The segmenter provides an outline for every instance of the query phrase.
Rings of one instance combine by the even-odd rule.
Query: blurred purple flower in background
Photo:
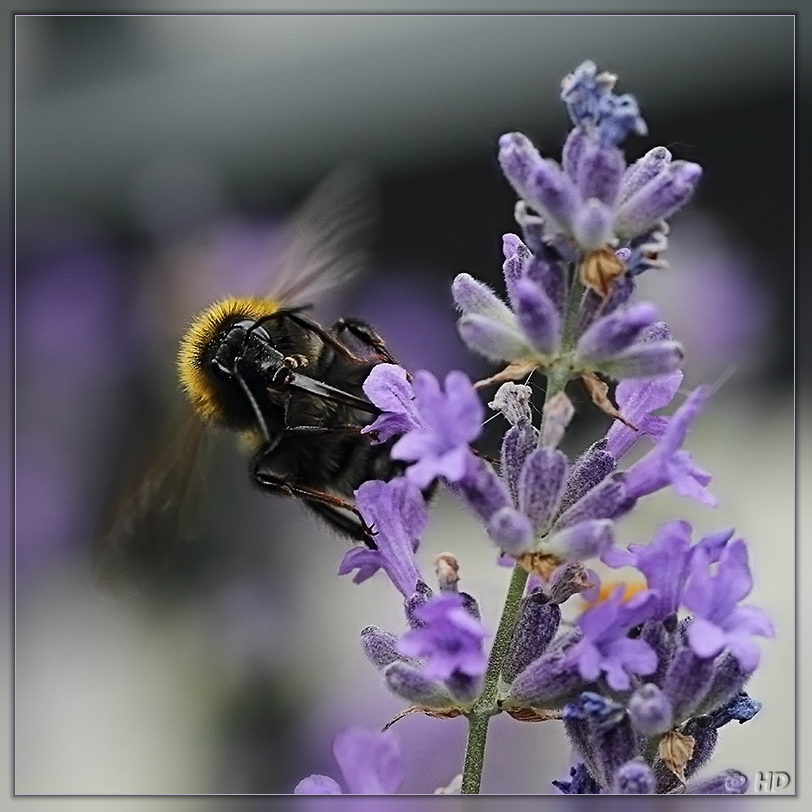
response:
[[[357,727],[350,727],[336,736],[333,746],[333,753],[341,771],[349,794],[394,794],[404,779],[399,745],[393,733],[372,731]],[[341,787],[335,780],[323,775],[312,775],[300,781],[294,790],[294,794],[342,794]]]
[[[774,348],[771,339],[776,307],[770,288],[759,281],[759,269],[753,267],[755,262],[738,243],[732,244],[711,216],[693,211],[682,216],[670,239],[668,254],[668,267],[639,277],[637,282],[640,295],[657,302],[663,319],[667,322],[684,346],[687,361],[685,369],[689,384],[702,383],[712,384],[732,370],[737,378],[759,373]]]
[[[118,410],[124,406],[119,384],[136,366],[139,346],[133,329],[132,310],[127,304],[133,292],[125,261],[109,244],[89,233],[49,231],[46,236],[23,233],[18,244],[17,365],[17,559],[20,575],[42,566],[49,567],[64,553],[85,549],[94,532],[95,512],[100,508],[97,478],[108,454],[110,436],[117,426]]]

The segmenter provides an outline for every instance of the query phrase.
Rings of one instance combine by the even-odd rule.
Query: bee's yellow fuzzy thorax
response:
[[[219,397],[209,373],[205,368],[203,362],[207,348],[225,323],[242,319],[258,319],[272,314],[280,308],[280,304],[273,299],[246,298],[226,298],[211,305],[194,318],[181,339],[178,353],[177,366],[180,383],[196,412],[205,420],[222,422],[223,412]]]

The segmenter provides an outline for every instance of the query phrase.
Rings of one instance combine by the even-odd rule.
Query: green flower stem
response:
[[[509,649],[521,599],[529,572],[517,564],[514,568],[498,628],[493,643],[485,676],[482,694],[467,715],[469,726],[461,789],[462,794],[477,794],[480,788],[488,726],[491,717],[500,712],[496,703],[502,665]]]

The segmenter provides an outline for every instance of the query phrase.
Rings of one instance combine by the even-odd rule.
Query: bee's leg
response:
[[[370,549],[378,549],[374,539],[374,533],[362,521],[358,521],[355,517],[347,514],[330,505],[314,502],[308,502],[308,508],[318,515],[339,532],[361,542]]]
[[[338,335],[345,331],[349,332],[361,343],[375,352],[383,362],[399,364],[387,347],[379,334],[364,320],[354,317],[344,317],[335,322],[332,327],[333,331]]]
[[[284,433],[298,434],[312,436],[330,435],[336,437],[350,437],[359,436],[363,427],[359,425],[344,424],[329,427],[321,426],[285,426]]]
[[[256,322],[256,326],[268,321],[280,319],[286,319],[317,336],[334,350],[349,360],[363,364],[363,360],[357,356],[331,333],[316,322],[302,315],[299,311],[283,309],[263,317]]]
[[[366,523],[356,507],[344,499],[308,486],[293,483],[283,476],[261,468],[261,463],[268,452],[264,448],[255,456],[250,475],[259,488],[272,493],[296,497],[302,500],[312,509],[330,521],[329,517],[336,518],[341,510],[352,514],[356,517],[357,523],[348,517],[330,522],[339,530],[343,530],[353,537],[374,548],[374,531]]]

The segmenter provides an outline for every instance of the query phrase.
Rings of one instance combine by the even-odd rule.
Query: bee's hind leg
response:
[[[341,498],[317,489],[295,483],[283,476],[261,468],[261,463],[266,453],[261,452],[256,456],[251,469],[251,476],[256,485],[262,490],[271,493],[295,497],[303,501],[308,507],[328,521],[333,527],[354,539],[361,541],[372,549],[378,548],[374,541],[375,530],[367,525],[358,509],[349,502]]]

